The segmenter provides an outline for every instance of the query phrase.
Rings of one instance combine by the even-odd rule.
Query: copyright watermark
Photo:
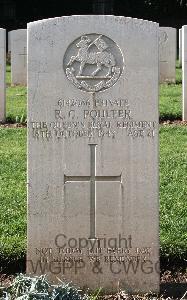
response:
[[[118,262],[120,261],[112,262],[108,263],[110,264],[104,265],[99,261],[95,261],[92,263],[88,263],[90,262],[84,260],[74,261],[72,260],[68,262],[67,261],[59,262],[52,261],[50,262],[42,262],[39,260],[34,262],[31,260],[27,260],[27,265],[30,272],[34,274],[42,274],[49,273],[56,275],[67,275],[68,273],[72,273],[76,275],[83,270],[89,270],[95,274],[104,274],[104,272],[110,272],[115,275],[122,274],[126,275],[130,273],[133,274],[140,272],[146,275],[149,275],[153,273],[160,273],[159,262],[160,261],[154,262],[150,260],[142,261],[141,260],[125,262],[127,261]]]
[[[112,237],[108,238],[104,237],[95,239],[91,239],[83,237],[77,238],[73,237],[69,238],[64,234],[58,234],[55,238],[55,243],[56,247],[61,248],[63,249],[67,247],[70,248],[77,248],[81,249],[86,248],[94,249],[95,248],[132,248],[132,238],[130,234],[128,237],[124,237],[120,234],[116,237]]]

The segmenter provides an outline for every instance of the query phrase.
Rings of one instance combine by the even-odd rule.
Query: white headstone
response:
[[[160,59],[159,57],[160,65],[159,64],[160,72],[160,82],[170,82],[175,83],[176,77],[175,73],[176,71],[176,30],[175,28],[167,27],[160,27],[159,40],[159,53]]]
[[[159,291],[159,239],[158,196],[158,34],[159,28],[157,23],[124,17],[88,15],[56,18],[30,23],[28,27],[28,238],[27,273],[48,273],[50,278],[56,280],[56,276],[79,285],[93,290],[102,286],[104,292],[112,292],[122,288],[129,292],[140,292]]]
[[[10,37],[11,43],[10,41],[11,49],[11,81],[12,85],[26,85],[27,83],[27,30],[25,29],[21,29],[17,30],[11,31]]]
[[[182,27],[182,80],[183,98],[183,102],[182,115],[182,119],[186,121],[187,121],[187,25],[186,25]]]
[[[179,66],[182,66],[182,29],[183,28],[179,29]]]
[[[4,122],[6,118],[6,83],[5,79],[6,69],[6,30],[1,28],[0,29],[0,122]]]

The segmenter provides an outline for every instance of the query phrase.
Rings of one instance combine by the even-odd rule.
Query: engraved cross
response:
[[[121,175],[117,176],[97,176],[96,173],[96,148],[97,144],[89,144],[90,148],[90,176],[68,176],[64,175],[64,183],[69,182],[90,182],[90,235],[89,239],[96,239],[96,188],[96,182],[100,181],[101,182],[108,182],[106,181],[112,182],[116,181],[121,183]]]

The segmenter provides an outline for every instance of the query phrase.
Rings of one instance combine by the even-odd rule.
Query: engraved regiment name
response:
[[[133,116],[133,114],[127,99],[108,100],[99,98],[92,101],[89,99],[70,99],[66,100],[62,99],[57,100],[56,108],[54,110],[54,120],[50,122],[43,120],[29,122],[33,133],[32,137],[38,140],[63,139],[92,138],[115,138],[117,134],[124,133],[127,137],[136,138],[154,138],[157,125],[157,121],[143,120],[136,120]]]

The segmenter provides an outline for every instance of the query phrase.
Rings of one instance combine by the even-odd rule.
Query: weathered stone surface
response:
[[[12,85],[26,85],[27,83],[27,30],[25,29],[20,29],[18,30],[14,30],[9,33],[9,44],[10,48],[8,49],[11,53],[11,81]]]
[[[56,276],[84,287],[88,287],[93,290],[101,286],[105,292],[115,291],[120,288],[130,292],[159,291],[159,241],[158,200],[158,38],[159,26],[155,23],[131,18],[108,16],[89,16],[64,17],[39,21],[28,24],[28,238],[27,271],[33,273],[47,272],[54,281]]]
[[[160,65],[159,64],[160,71],[160,82],[171,82],[175,83],[176,78],[175,74],[176,70],[176,30],[175,28],[167,27],[160,27],[159,40],[159,57]]]
[[[6,85],[5,81],[6,65],[6,30],[1,28],[0,29],[0,122],[5,121],[6,115]]]
[[[182,27],[182,81],[183,97],[182,114],[182,116],[183,120],[187,121],[187,25],[186,25]]]

